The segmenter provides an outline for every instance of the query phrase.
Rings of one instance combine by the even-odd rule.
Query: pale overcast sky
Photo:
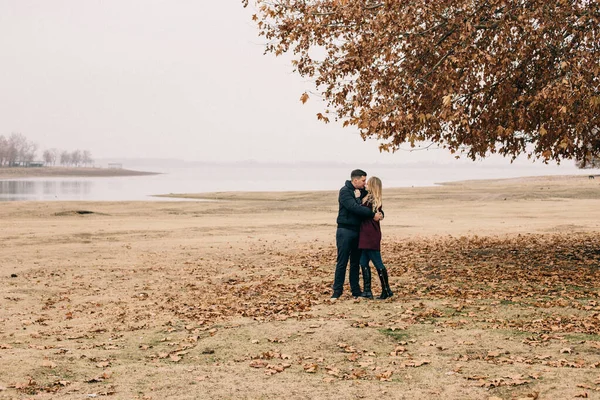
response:
[[[193,0],[0,0],[0,134],[19,132],[40,145],[41,150],[54,147],[66,150],[90,150],[95,158],[120,157],[176,158],[188,160],[225,161],[252,160],[263,161],[321,161],[408,162],[422,160],[446,162],[454,159],[443,150],[412,153],[380,154],[375,141],[363,142],[354,129],[318,122],[314,115],[323,109],[315,97],[303,106],[299,100],[303,91],[313,89],[312,84],[293,73],[289,59],[263,55],[263,43],[251,18],[252,10],[243,8],[239,0],[198,1]]]

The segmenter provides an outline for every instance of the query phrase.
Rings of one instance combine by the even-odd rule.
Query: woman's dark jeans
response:
[[[372,261],[374,265],[377,270],[382,270],[387,269],[383,263],[380,251],[376,250],[369,250],[363,249],[361,254],[360,263],[361,266],[368,266],[370,261]]]

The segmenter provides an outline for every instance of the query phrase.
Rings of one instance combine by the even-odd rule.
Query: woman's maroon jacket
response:
[[[362,221],[360,228],[359,245],[359,249],[363,249],[374,250],[380,251],[380,246],[382,235],[379,221],[376,221],[372,219],[366,219]],[[367,202],[367,203],[361,205],[372,210],[372,204]],[[381,212],[382,208],[380,207],[378,211]]]

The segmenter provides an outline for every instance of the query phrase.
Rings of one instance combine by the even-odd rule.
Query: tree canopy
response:
[[[573,159],[583,161],[600,152],[600,6],[598,0],[482,0],[256,0],[256,14],[252,17],[258,24],[259,34],[267,38],[266,53],[291,53],[296,71],[301,75],[313,79],[318,93],[325,99],[326,109],[316,117],[327,122],[335,120],[358,129],[362,137],[379,139],[381,150],[396,151],[404,142],[414,146],[420,142],[438,143],[453,152],[463,151],[472,159],[496,153],[512,157],[522,154],[545,160]],[[300,99],[305,102],[309,95],[305,93]]]

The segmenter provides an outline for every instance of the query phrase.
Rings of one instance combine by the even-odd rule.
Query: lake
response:
[[[71,201],[75,200],[96,201],[173,201],[174,199],[153,197],[153,195],[176,193],[201,193],[223,191],[298,191],[337,190],[343,185],[353,167],[348,165],[302,164],[191,164],[186,166],[150,165],[146,164],[139,165],[124,165],[126,169],[160,172],[160,175],[135,176],[130,177],[58,178],[0,179],[0,201]],[[380,177],[385,187],[433,186],[437,183],[476,179],[490,179],[548,175],[590,175],[598,170],[580,170],[570,163],[562,166],[537,164],[519,165],[486,165],[476,162],[456,164],[374,164],[362,166],[369,174]]]

